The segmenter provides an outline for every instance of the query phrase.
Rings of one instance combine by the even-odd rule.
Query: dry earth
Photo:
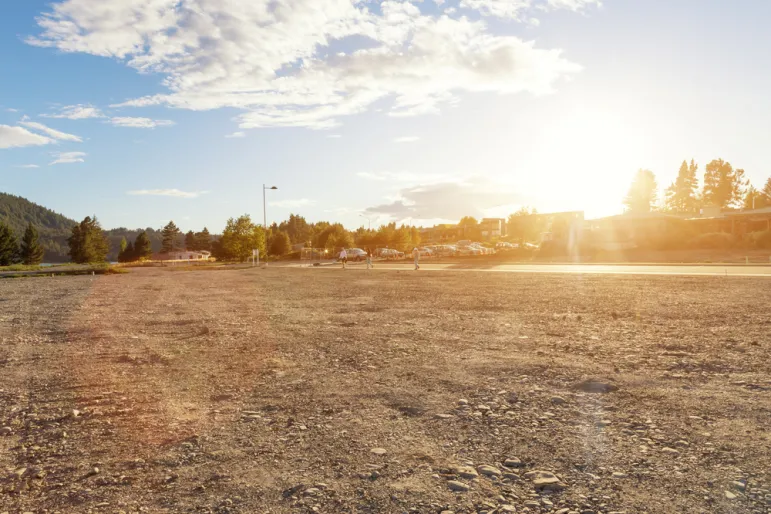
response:
[[[126,275],[0,280],[0,512],[296,512],[679,513],[702,512],[771,513],[771,315],[771,283],[768,279],[541,275],[270,268],[229,271],[181,271],[137,269]]]

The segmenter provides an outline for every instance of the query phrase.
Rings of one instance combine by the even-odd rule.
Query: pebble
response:
[[[669,447],[666,447],[661,450],[663,454],[664,453],[665,453],[673,455],[679,455],[680,452],[677,450],[673,448]]]
[[[731,484],[732,488],[736,489],[737,491],[744,492],[746,491],[746,485],[744,482],[738,481],[733,481]]]
[[[470,488],[468,485],[462,482],[452,480],[447,483],[450,490],[458,492],[467,492]]]
[[[487,476],[497,476],[495,477],[501,476],[501,471],[493,466],[485,465],[481,465],[477,469],[480,473]]]
[[[504,504],[499,507],[499,512],[506,512],[515,513],[516,511],[515,507],[509,504]]]
[[[436,417],[438,419],[449,419],[453,417],[453,415],[440,413],[441,414],[437,414]]]
[[[607,380],[596,378],[590,378],[575,384],[574,389],[589,393],[607,393],[617,391],[619,387]]]
[[[567,403],[567,401],[562,397],[558,396],[554,396],[550,398],[551,402],[556,405],[563,405]]]
[[[457,474],[463,478],[469,479],[473,479],[479,476],[477,472],[473,467],[463,466],[456,469]]]
[[[540,503],[537,501],[533,500],[529,500],[525,502],[524,505],[529,508],[537,509],[540,507]]]
[[[504,462],[503,464],[505,467],[512,468],[519,468],[524,467],[524,465],[520,459],[515,457],[511,458],[507,458]]]
[[[737,496],[736,494],[726,490],[724,492],[726,499],[733,500],[737,498]]]
[[[0,429],[0,435],[7,436],[12,434],[13,432],[12,428],[8,426],[5,426]]]
[[[627,478],[628,475],[622,472],[613,472],[612,475],[613,478],[621,479],[622,478]]]
[[[469,402],[465,399],[459,399],[457,403],[461,406],[467,406]]]
[[[381,456],[386,454],[387,452],[385,449],[381,448],[372,448],[370,451],[370,453]]]

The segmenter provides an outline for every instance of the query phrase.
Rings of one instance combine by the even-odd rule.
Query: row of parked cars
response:
[[[493,254],[497,252],[502,252],[516,250],[521,248],[528,249],[534,249],[538,246],[527,243],[520,245],[514,243],[504,242],[497,243],[494,248],[484,246],[480,243],[466,240],[451,244],[441,244],[424,246],[418,248],[421,258],[438,256],[442,257],[447,256],[476,256]],[[378,248],[373,253],[374,257],[384,259],[401,259],[405,258],[405,253],[391,248]],[[366,252],[359,248],[352,248],[346,250],[349,261],[362,261],[366,259]],[[407,257],[411,257],[411,252],[408,252]]]

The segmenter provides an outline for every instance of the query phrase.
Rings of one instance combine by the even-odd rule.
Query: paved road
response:
[[[771,278],[771,266],[701,265],[624,265],[560,264],[515,264],[485,265],[472,267],[467,264],[437,264],[423,263],[419,271],[460,271],[526,273],[592,274],[643,275],[709,276],[752,277]],[[377,263],[373,270],[413,270],[413,264],[383,263]],[[320,266],[314,269],[340,270],[340,265]],[[350,270],[365,270],[364,264],[349,265]]]

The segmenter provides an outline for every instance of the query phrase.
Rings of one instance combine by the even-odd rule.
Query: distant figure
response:
[[[339,255],[339,258],[342,263],[343,269],[346,269],[347,259],[347,253],[345,249],[346,248],[343,248]]]
[[[417,270],[421,267],[419,265],[420,253],[417,247],[415,247],[412,252],[414,260],[415,268],[415,270]]]
[[[367,268],[368,270],[372,268],[373,267],[372,262],[372,252],[370,247],[366,247],[366,262]]]

